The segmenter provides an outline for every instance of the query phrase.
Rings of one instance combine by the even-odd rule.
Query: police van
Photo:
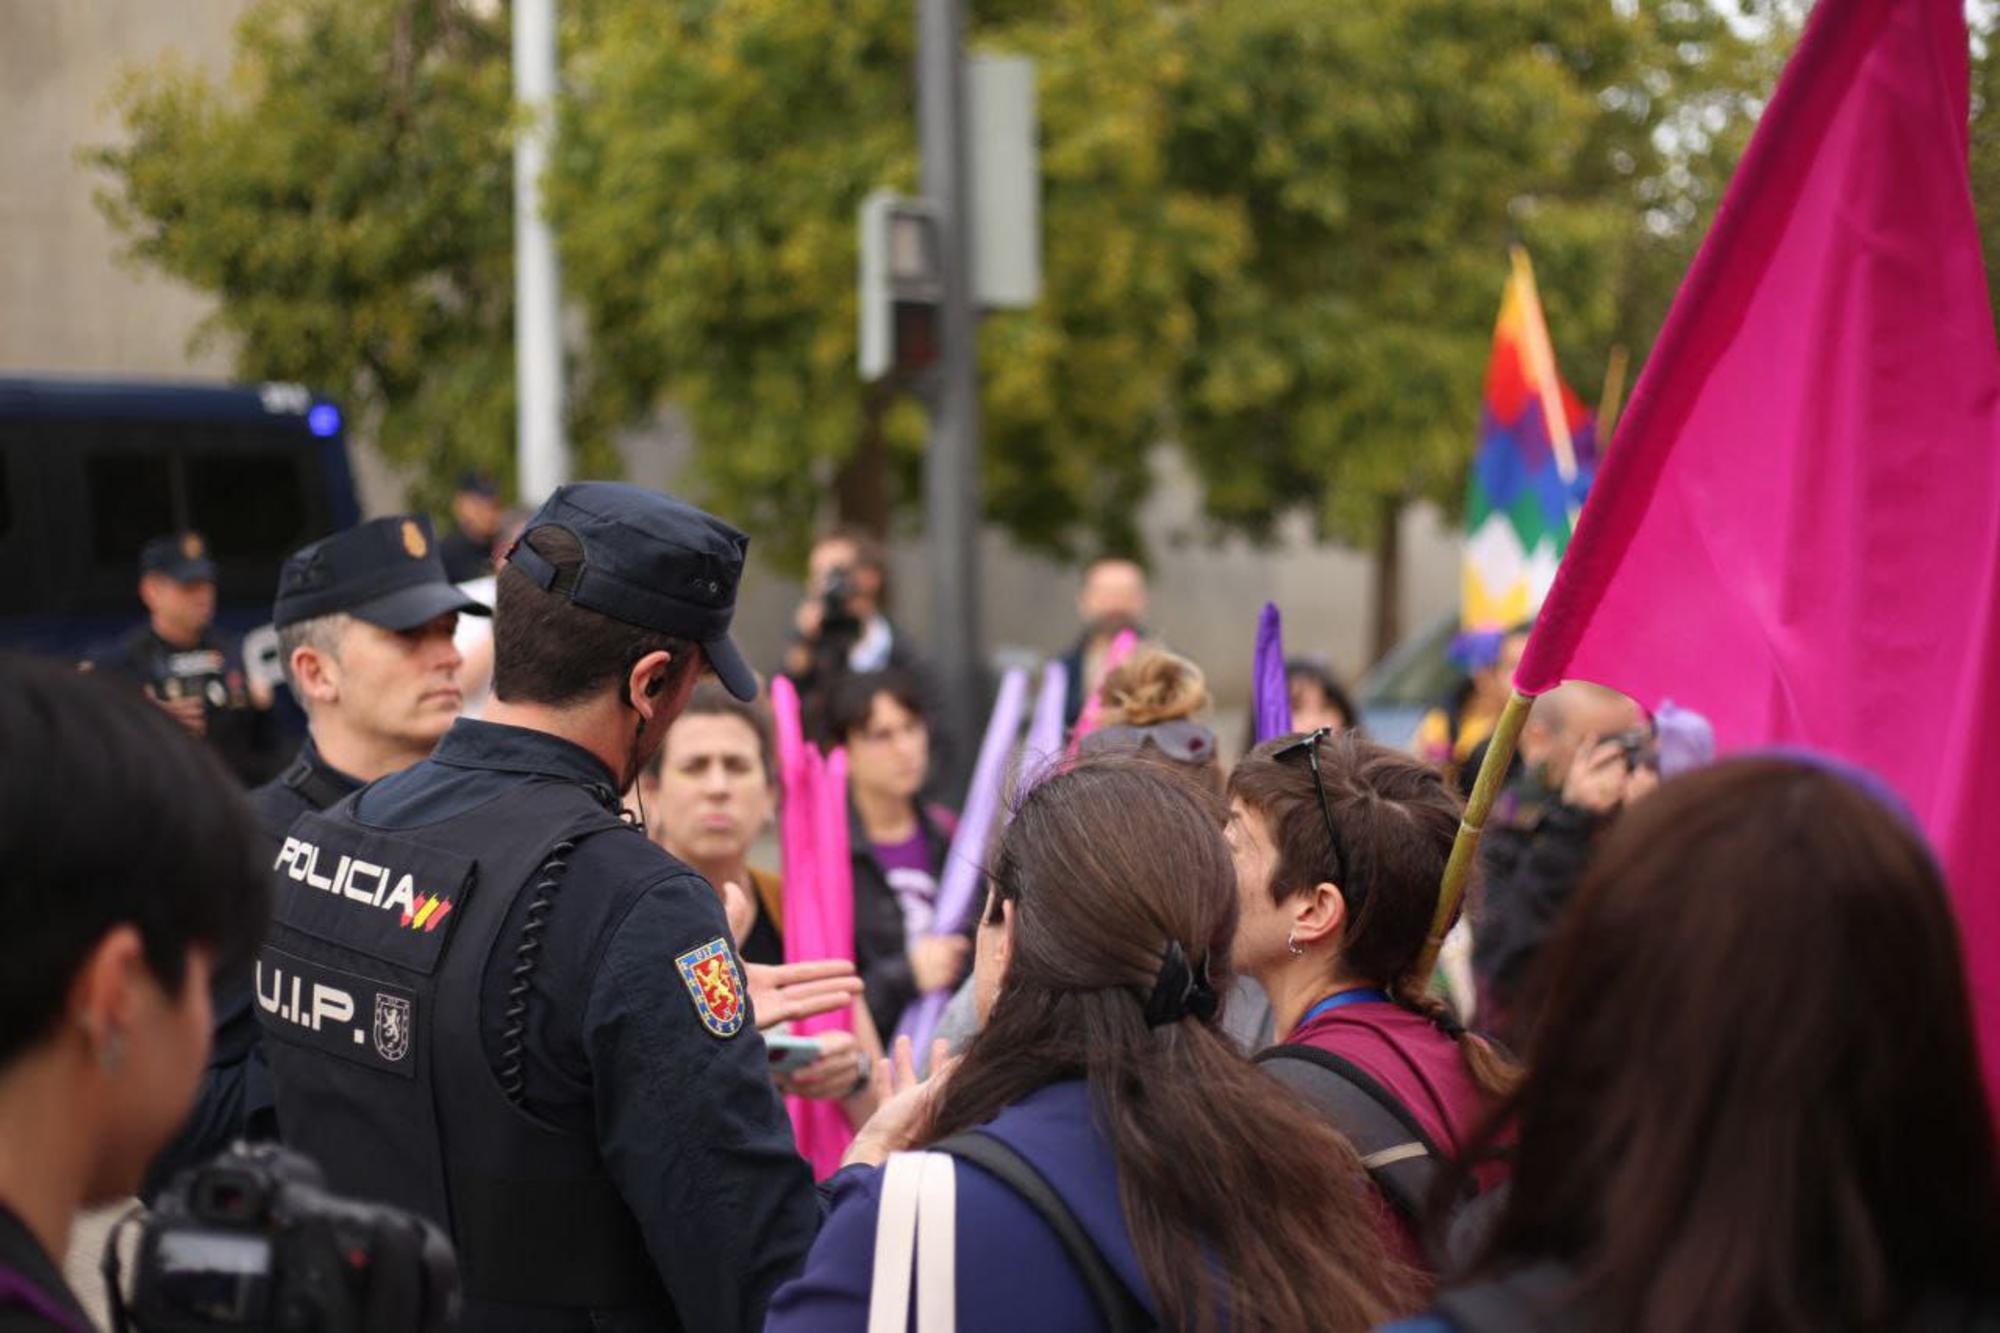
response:
[[[237,633],[268,624],[279,569],[286,554],[315,538],[360,520],[339,408],[297,384],[238,385],[0,377],[0,570],[0,646],[78,658],[88,647],[114,637],[144,616],[136,594],[138,553],[149,538],[190,528],[203,534],[218,568],[218,625]]]

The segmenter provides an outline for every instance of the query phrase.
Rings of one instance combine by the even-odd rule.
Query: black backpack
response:
[[[1435,1143],[1399,1098],[1351,1061],[1303,1043],[1266,1048],[1254,1060],[1317,1109],[1353,1146],[1375,1185],[1401,1217],[1422,1235],[1428,1202],[1442,1172],[1450,1167],[1452,1158]],[[1454,1207],[1461,1210],[1472,1199],[1477,1187],[1468,1179]]]

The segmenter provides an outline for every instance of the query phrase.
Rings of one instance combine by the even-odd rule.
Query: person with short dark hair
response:
[[[830,744],[847,748],[856,961],[865,986],[868,1007],[878,1032],[893,1035],[905,1009],[925,992],[957,985],[964,972],[971,945],[962,934],[933,934],[938,887],[957,817],[948,809],[921,799],[930,769],[930,732],[917,682],[902,672],[882,671],[845,676],[838,681],[829,699],[826,722]]]
[[[1432,1315],[1395,1326],[1406,1333],[1481,1333],[1485,1330],[1810,1333],[1836,1328],[1945,1333],[2000,1327],[2000,1159],[1977,1051],[1960,938],[1937,863],[1903,804],[1874,776],[1826,758],[1774,753],[1736,759],[1668,781],[1610,830],[1532,983],[1544,996],[1526,1077],[1486,1136],[1511,1140],[1512,1180],[1473,1271],[1441,1296]]]
[[[504,517],[504,510],[498,486],[488,474],[475,470],[460,474],[452,499],[453,526],[440,543],[440,552],[447,577],[454,585],[492,576],[495,566],[495,545],[500,536]]]
[[[325,809],[366,783],[424,758],[460,711],[452,630],[458,614],[488,615],[488,610],[447,582],[427,517],[412,514],[383,517],[308,544],[285,560],[272,612],[288,683],[308,718],[308,736],[286,772],[248,794],[264,836],[266,866],[276,857],[287,829],[300,814]],[[214,994],[215,1046],[195,1109],[183,1131],[155,1163],[144,1192],[151,1198],[177,1171],[215,1155],[236,1139],[265,1140],[279,1136],[247,966],[220,978]]]
[[[808,558],[805,592],[797,611],[780,670],[797,686],[808,736],[830,746],[826,717],[832,695],[846,676],[889,670],[902,672],[927,691],[928,667],[914,641],[890,617],[891,588],[887,552],[880,540],[863,529],[843,525],[827,532],[814,543]]]
[[[1118,635],[1129,628],[1143,638],[1149,605],[1149,591],[1145,571],[1137,561],[1123,556],[1107,555],[1096,558],[1085,567],[1077,600],[1077,614],[1082,627],[1079,636],[1061,659],[1066,671],[1065,729],[1075,726],[1089,697],[1100,686],[1105,656]]]
[[[771,1333],[867,1329],[903,1275],[876,1240],[897,1226],[884,1200],[907,1161],[890,1155],[910,1147],[952,1155],[953,1316],[966,1332],[1107,1328],[1361,1331],[1413,1305],[1411,1278],[1383,1248],[1353,1150],[1308,1108],[1252,1069],[1215,1027],[1237,915],[1235,875],[1216,797],[1163,764],[1110,754],[1085,757],[1034,786],[1001,834],[979,934],[975,977],[983,1026],[962,1058],[942,1079],[901,1090],[857,1136],[849,1161],[887,1167],[836,1176],[831,1217],[802,1274],[773,1300]],[[934,1228],[932,1195],[922,1203],[919,1264]]]
[[[194,1093],[208,1050],[210,977],[253,949],[269,913],[255,858],[253,823],[236,784],[216,756],[139,697],[49,663],[0,654],[0,877],[0,915],[7,923],[6,963],[0,967],[0,1328],[84,1331],[91,1325],[57,1269],[79,1207],[121,1199],[135,1190],[149,1160],[176,1130]]]
[[[1430,977],[1418,973],[1463,807],[1435,766],[1348,733],[1315,732],[1269,740],[1246,756],[1230,775],[1228,838],[1238,870],[1242,905],[1235,941],[1237,964],[1256,977],[1269,997],[1280,1044],[1259,1055],[1265,1069],[1316,1105],[1378,1168],[1371,1169],[1388,1228],[1406,1263],[1428,1269],[1423,1225],[1433,1180],[1464,1158],[1495,1100],[1514,1084],[1513,1062],[1458,1023],[1446,1004],[1428,993]],[[1476,1183],[1490,1189],[1504,1176],[1504,1169],[1484,1164]]]
[[[715,682],[702,682],[668,732],[665,744],[640,776],[636,791],[653,841],[700,873],[712,885],[741,895],[731,912],[748,911],[749,919],[731,921],[745,963],[783,963],[783,885],[779,875],[749,864],[750,847],[767,828],[777,808],[779,782],[771,720],[760,702],[738,700]],[[868,1080],[881,1046],[863,1004],[855,1004],[855,1031],[830,1030],[814,1034],[823,1054],[812,1065],[777,1078],[786,1094],[840,1102],[851,1124],[859,1125],[876,1106]]]
[[[757,683],[728,634],[748,539],[706,513],[636,486],[589,481],[560,487],[534,516],[499,574],[493,703],[482,720],[459,719],[428,758],[292,825],[272,871],[277,920],[260,962],[260,1009],[285,1140],[322,1162],[331,1189],[411,1209],[450,1229],[463,1274],[466,1326],[527,1333],[583,1327],[733,1329],[757,1327],[770,1291],[799,1263],[819,1223],[819,1202],[773,1086],[758,1026],[846,1005],[859,990],[846,963],[794,965],[775,979],[807,982],[793,991],[747,983],[717,891],[624,819],[622,801],[708,669],[739,699],[754,698]]]
[[[218,568],[204,536],[187,530],[149,540],[140,551],[138,593],[148,619],[116,641],[90,650],[81,665],[86,669],[130,682],[190,732],[207,740],[246,787],[266,781],[282,763],[270,689],[246,672],[238,639],[215,630]]]

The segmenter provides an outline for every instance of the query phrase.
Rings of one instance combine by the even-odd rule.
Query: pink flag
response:
[[[1895,785],[1926,825],[1947,866],[1965,939],[1990,1087],[2000,1088],[2000,839],[1979,830],[1992,796],[1992,744],[2000,732],[2000,450],[1995,447],[2000,368],[1967,175],[1968,53],[1960,0],[1821,0],[1777,89],[1640,379],[1516,677],[1522,691],[1538,694],[1571,677],[1611,684],[1653,707],[1668,697],[1709,717],[1723,751],[1776,742],[1803,744],[1865,765]]]
[[[780,843],[783,862],[784,945],[786,962],[853,957],[852,886],[846,804],[846,756],[841,749],[824,758],[803,738],[799,700],[791,681],[779,675],[770,684],[781,775]],[[836,1171],[853,1134],[840,1106],[832,1101],[787,1098],[799,1150],[822,1179]],[[833,1030],[852,1031],[851,1011],[839,1011],[798,1021],[793,1028],[801,1034]]]

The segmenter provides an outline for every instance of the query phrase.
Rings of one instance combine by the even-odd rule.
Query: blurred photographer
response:
[[[1622,809],[1656,789],[1660,781],[1659,750],[1651,725],[1637,704],[1619,692],[1585,682],[1570,682],[1537,699],[1520,741],[1521,775],[1506,795],[1498,824],[1489,832],[1481,855],[1486,887],[1474,943],[1474,967],[1479,981],[1481,1026],[1521,1050],[1529,1025],[1518,1011],[1519,986],[1571,896],[1596,843]]]
[[[46,663],[0,655],[0,863],[0,916],[7,921],[7,963],[0,970],[0,1329],[87,1330],[90,1324],[57,1270],[79,1209],[127,1196],[186,1114],[210,1048],[210,978],[218,967],[247,956],[263,932],[269,904],[254,857],[254,825],[235,783],[218,758],[140,694]]]
[[[817,735],[828,695],[841,676],[895,668],[921,676],[923,669],[915,644],[886,616],[889,591],[886,553],[877,538],[857,529],[837,527],[817,541],[809,553],[805,594],[794,616],[793,636],[785,652],[782,670],[795,684],[803,702],[808,728]]]

